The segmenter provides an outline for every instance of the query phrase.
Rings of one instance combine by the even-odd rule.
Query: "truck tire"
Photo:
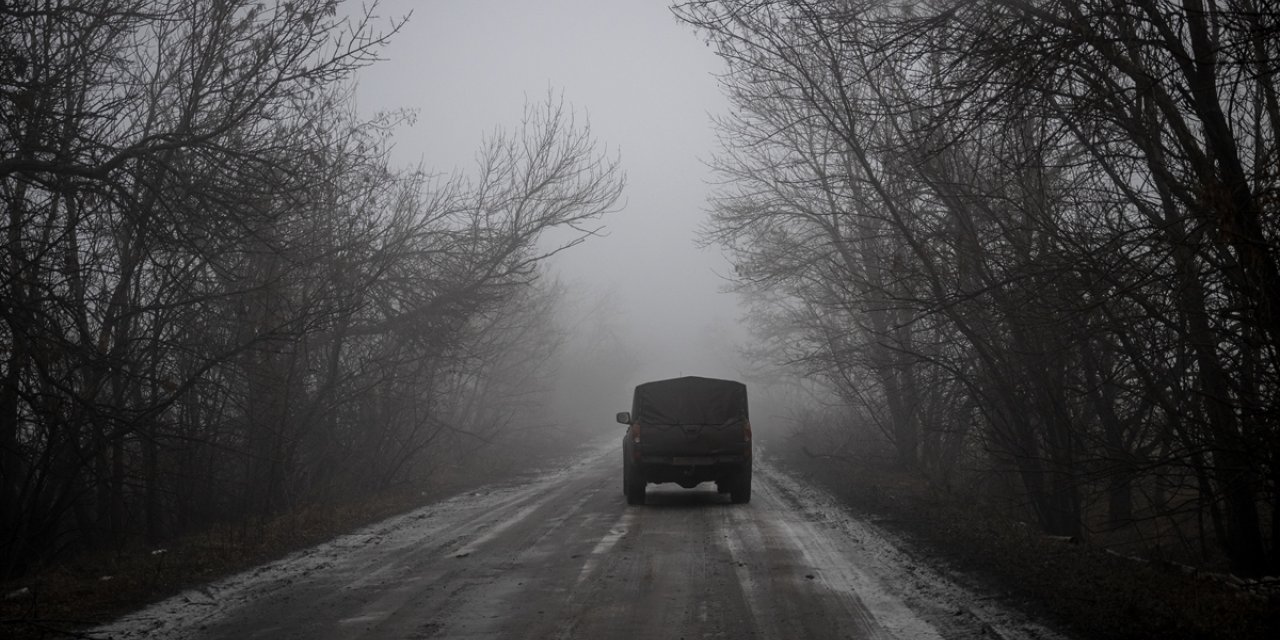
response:
[[[742,504],[749,503],[751,496],[751,481],[752,475],[750,464],[741,470],[733,482],[730,491],[731,501],[736,504]]]
[[[643,505],[645,501],[645,494],[646,484],[643,478],[633,467],[629,460],[624,460],[624,470],[623,474],[624,494],[627,499],[627,503],[631,505]]]
[[[626,481],[627,487],[626,497],[629,505],[645,505],[646,483],[637,471],[632,470]]]

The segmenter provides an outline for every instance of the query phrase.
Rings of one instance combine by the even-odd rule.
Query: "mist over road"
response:
[[[612,445],[596,449],[575,464],[524,483],[480,490],[423,508],[268,565],[160,603],[92,633],[101,638],[643,638],[1051,638],[1057,635],[946,579],[897,546],[877,528],[846,513],[828,497],[758,460],[752,503],[734,506],[709,483],[689,491],[670,485],[649,486],[648,505],[627,507],[621,491],[620,450]]]

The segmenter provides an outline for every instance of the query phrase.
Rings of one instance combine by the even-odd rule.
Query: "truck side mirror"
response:
[[[616,414],[616,422],[623,424],[631,424],[631,416],[629,412],[624,411]]]

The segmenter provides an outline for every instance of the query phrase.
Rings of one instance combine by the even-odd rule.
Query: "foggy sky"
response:
[[[416,124],[397,133],[394,154],[397,163],[448,172],[456,168],[469,169],[483,136],[498,126],[517,127],[526,101],[539,101],[552,89],[589,120],[596,141],[619,153],[628,182],[623,209],[602,221],[609,236],[593,239],[555,258],[553,269],[580,294],[611,295],[624,322],[621,330],[633,352],[640,355],[636,381],[682,375],[737,376],[728,345],[740,334],[734,297],[718,292],[729,267],[717,249],[697,249],[694,232],[704,216],[711,175],[704,165],[716,145],[709,116],[727,110],[714,76],[723,65],[693,31],[673,18],[664,0],[382,0],[376,12],[384,18],[412,14],[409,21],[384,52],[386,60],[361,73],[356,96],[364,114],[402,108],[417,112]]]

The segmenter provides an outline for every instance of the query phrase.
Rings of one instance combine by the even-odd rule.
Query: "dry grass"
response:
[[[834,493],[853,508],[869,514],[916,546],[919,552],[990,589],[1031,614],[1048,618],[1079,637],[1094,639],[1256,639],[1280,637],[1280,599],[1240,591],[1214,576],[1188,574],[1176,566],[1122,558],[1098,546],[1065,542],[1040,535],[1032,527],[936,491],[912,475],[892,471],[886,465],[867,460],[852,464],[849,460],[812,458],[803,453],[798,445],[778,451],[783,461]]]

